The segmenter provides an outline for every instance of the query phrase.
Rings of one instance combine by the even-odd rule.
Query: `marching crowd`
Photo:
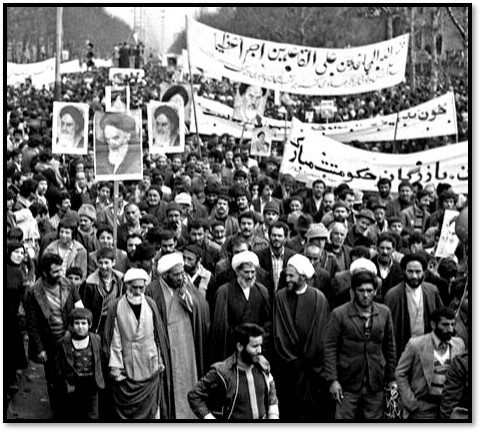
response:
[[[149,155],[144,134],[143,180],[120,182],[116,197],[113,182],[96,181],[92,156],[52,155],[52,91],[34,88],[28,83],[7,90],[8,127],[6,164],[7,246],[4,347],[5,385],[11,395],[18,389],[18,378],[30,360],[44,365],[50,404],[55,419],[73,421],[131,419],[279,419],[283,421],[329,422],[338,419],[384,419],[395,401],[394,419],[463,419],[471,405],[467,349],[470,340],[467,238],[463,238],[453,255],[438,260],[434,255],[446,209],[464,210],[469,197],[453,192],[450,183],[428,184],[401,182],[395,191],[386,177],[379,180],[376,193],[351,189],[347,183],[329,187],[320,179],[308,187],[291,176],[279,174],[281,143],[269,158],[251,158],[250,145],[226,134],[206,136],[187,135],[184,154]],[[62,87],[63,101],[87,102],[93,112],[103,110],[104,86],[109,84],[106,72],[100,68],[92,82],[85,83],[80,75],[65,76]],[[159,99],[159,82],[168,78],[166,70],[147,64],[143,79],[131,79],[131,107],[141,107],[145,119],[145,103]],[[379,105],[387,93],[383,91],[367,100],[361,96],[346,99],[340,109],[363,118],[369,113],[388,113]],[[416,105],[418,90],[404,87],[396,92],[409,95],[407,104]],[[94,138],[90,124],[89,148]]]

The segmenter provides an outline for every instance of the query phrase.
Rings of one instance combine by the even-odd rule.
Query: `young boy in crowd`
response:
[[[88,331],[92,324],[92,314],[90,310],[85,308],[77,308],[72,310],[69,317],[70,330],[61,341],[56,359],[59,379],[65,386],[64,410],[65,420],[71,422],[99,419],[99,390],[105,387],[101,364],[101,341],[99,336]]]

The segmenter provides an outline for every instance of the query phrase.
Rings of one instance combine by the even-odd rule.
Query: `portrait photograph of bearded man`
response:
[[[78,103],[68,103],[54,102],[53,123],[52,152],[59,154],[87,154],[88,120],[88,104]]]
[[[241,121],[243,123],[251,123],[257,126],[261,126],[261,122],[264,112],[268,93],[267,89],[253,85],[249,85],[244,83],[240,83],[236,93],[232,119]]]
[[[182,153],[185,145],[184,136],[184,112],[182,107],[174,103],[150,103],[148,110],[149,149],[151,154]]]
[[[123,113],[96,113],[94,117],[94,158],[95,176],[97,180],[131,180],[142,179],[143,174],[141,136],[141,110],[133,110]]]

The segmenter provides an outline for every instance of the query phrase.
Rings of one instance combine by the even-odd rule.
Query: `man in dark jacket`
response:
[[[395,383],[396,352],[392,320],[389,309],[384,305],[374,302],[375,292],[378,285],[375,265],[367,258],[359,258],[350,266],[351,285],[355,299],[337,308],[332,312],[327,326],[324,349],[325,368],[326,378],[330,384],[331,397],[336,401],[335,419],[354,419],[358,406],[362,408],[363,417],[368,420],[382,418],[384,411],[384,387]]]

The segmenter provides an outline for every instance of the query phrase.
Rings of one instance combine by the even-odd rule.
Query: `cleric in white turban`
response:
[[[163,274],[178,265],[184,265],[183,255],[179,253],[170,253],[172,254],[163,255],[160,259],[158,263],[157,270],[160,275]]]
[[[232,261],[232,266],[233,270],[237,272],[237,269],[242,265],[246,263],[252,264],[256,267],[259,267],[259,261],[257,256],[254,252],[250,251],[244,251],[233,256]]]
[[[377,274],[377,270],[375,265],[372,261],[365,258],[361,258],[354,260],[351,265],[349,270],[351,275],[352,276],[358,273],[365,272],[370,273],[375,275]]]
[[[296,254],[289,259],[287,263],[287,267],[292,266],[296,270],[299,275],[304,276],[308,280],[312,278],[315,272],[315,270],[308,258],[300,254]]]
[[[128,269],[124,276],[124,283],[128,283],[135,280],[142,280],[146,281],[150,279],[146,271],[142,269],[134,268]]]

